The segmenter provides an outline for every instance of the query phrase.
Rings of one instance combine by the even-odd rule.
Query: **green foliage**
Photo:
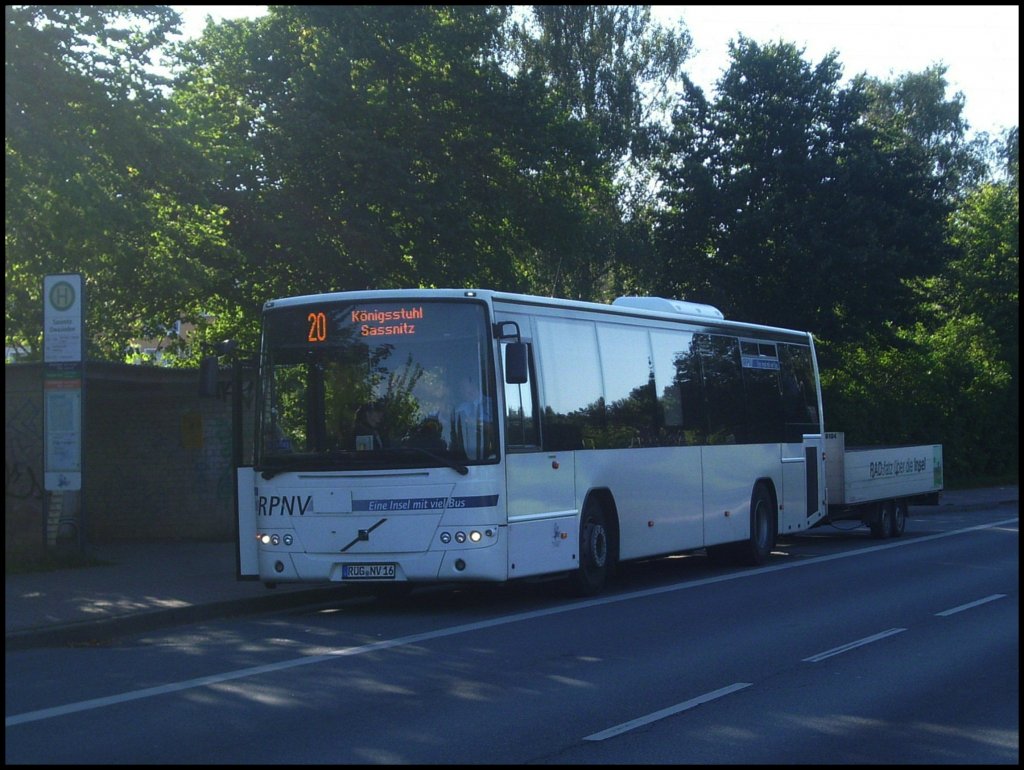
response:
[[[987,163],[978,146],[965,143],[961,95],[946,102],[944,68],[936,67],[886,83],[859,77],[848,88],[839,86],[841,71],[834,53],[813,66],[791,43],[759,45],[742,37],[731,48],[732,64],[719,82],[716,100],[708,103],[701,91],[685,83],[660,167],[662,208],[654,214],[657,257],[647,275],[654,293],[712,302],[733,318],[811,330],[818,336],[828,429],[845,431],[853,444],[943,441],[952,474],[999,473],[1016,466],[1018,413],[1018,232],[1016,187],[981,184]],[[1006,157],[1015,157],[1014,132],[1007,140]]]
[[[949,242],[956,250],[955,256],[949,260],[942,275],[927,288],[926,301],[939,314],[956,317],[977,314],[987,326],[993,330],[999,342],[999,358],[1011,364],[1014,377],[1019,375],[1019,188],[1015,183],[981,184],[970,193],[949,219]]]
[[[887,341],[874,338],[841,346],[824,345],[822,357],[831,364],[822,375],[830,429],[845,429],[855,443],[941,441],[950,478],[1000,477],[1017,471],[1019,460],[1019,195],[1016,185],[1006,182],[980,184],[965,197],[948,221],[948,239],[952,255],[940,273],[915,282],[917,322],[890,335]]]
[[[196,335],[168,351],[177,365],[194,364],[206,345],[230,337],[255,350],[260,308],[271,297],[367,287],[476,286],[598,300],[624,293],[681,297],[717,304],[731,318],[811,330],[819,341],[828,425],[856,442],[943,441],[950,474],[998,474],[1016,466],[1019,417],[1019,131],[966,141],[962,94],[947,98],[946,69],[938,65],[886,81],[860,76],[844,87],[840,60],[834,52],[815,64],[786,41],[761,45],[740,36],[712,101],[687,79],[683,68],[693,42],[684,28],[666,30],[652,23],[648,6],[439,6],[274,6],[261,18],[209,25],[200,38],[172,48],[165,45],[179,18],[168,6],[6,6],[5,344],[41,355],[42,276],[81,271],[87,282],[90,357],[123,361],[128,340],[162,335],[178,319],[198,323]],[[162,51],[173,58],[173,83],[152,74],[151,60]],[[676,102],[670,131],[662,119],[668,98]]]
[[[963,478],[982,475],[996,475],[1018,466],[1017,421],[1009,416],[1016,413],[1017,387],[1006,362],[999,360],[996,334],[976,316],[963,318],[952,318],[932,332],[921,324],[897,331],[892,342],[874,339],[862,344],[846,344],[827,350],[827,357],[837,363],[822,373],[823,392],[826,405],[826,429],[845,431],[848,445],[888,443],[943,443],[945,467],[949,476]]]
[[[188,112],[221,168],[213,193],[230,211],[232,239],[244,256],[245,270],[238,275],[238,299],[381,286],[484,284],[523,285],[513,260],[513,249],[522,239],[518,171],[523,115],[516,89],[488,55],[502,15],[477,7],[275,6],[263,19],[216,28],[182,52],[184,65],[175,97]]]
[[[841,69],[833,53],[813,67],[791,43],[760,45],[742,37],[731,48],[733,63],[719,83],[715,103],[708,103],[699,89],[688,88],[682,96],[661,166],[663,208],[657,215],[659,265],[651,280],[655,293],[696,298],[720,306],[728,317],[814,331],[831,340],[851,340],[882,331],[888,323],[908,321],[912,296],[903,279],[930,274],[941,262],[945,203],[935,192],[926,158],[863,123],[870,102],[860,86],[840,87]]]
[[[197,318],[200,299],[212,290],[211,254],[223,248],[221,210],[192,195],[191,178],[203,168],[202,159],[187,150],[160,87],[163,82],[143,69],[148,58],[178,24],[177,16],[165,6],[6,6],[5,269],[6,344],[38,358],[41,354],[42,280],[47,273],[81,272],[86,280],[89,357],[120,360],[129,338],[158,335],[180,318]]]
[[[870,98],[869,122],[888,135],[894,146],[911,148],[925,156],[931,168],[931,174],[942,195],[952,199],[984,178],[986,163],[964,137],[968,127],[963,117],[964,95],[957,93],[947,101],[945,97],[948,86],[945,76],[947,67],[937,64],[917,73],[905,73],[890,81],[862,77],[861,81]]]
[[[570,137],[575,148],[566,163],[547,161],[534,189],[544,198],[531,227],[550,236],[533,251],[527,270],[534,292],[575,298],[609,300],[622,293],[640,291],[639,275],[649,256],[649,233],[637,227],[653,188],[652,162],[664,137],[662,117],[670,100],[669,86],[679,74],[693,44],[685,27],[666,29],[651,21],[650,6],[533,6],[530,18],[511,25],[511,38],[520,81],[539,83],[544,99],[558,117],[559,133],[548,146],[557,147]]]
[[[668,84],[677,76],[692,47],[692,41],[686,29],[667,30],[651,22],[650,6],[574,5],[532,6],[533,24],[517,24],[515,32],[521,71],[541,76],[559,110],[590,126],[598,142],[598,153],[602,160],[617,165],[650,156],[660,137],[659,113],[667,106]]]

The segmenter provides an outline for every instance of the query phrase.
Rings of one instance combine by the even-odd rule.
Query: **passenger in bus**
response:
[[[354,432],[354,448],[359,451],[379,449],[383,448],[385,443],[383,436],[385,411],[383,401],[377,400],[361,406],[356,410]]]
[[[452,414],[452,428],[453,444],[460,444],[469,458],[480,458],[493,443],[494,427],[493,423],[494,409],[492,400],[482,394],[478,381],[469,375],[464,375],[457,381],[457,397],[461,399]]]
[[[285,452],[291,452],[293,448],[292,442],[281,426],[279,419],[279,410],[275,408],[271,408],[271,420],[264,433],[265,439],[264,451],[272,453]]]
[[[478,383],[468,374],[459,379],[457,391],[460,401],[454,413],[464,421],[470,421],[474,423],[490,423],[493,418],[493,401],[488,397],[483,396]]]

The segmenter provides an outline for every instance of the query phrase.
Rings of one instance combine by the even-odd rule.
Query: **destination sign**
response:
[[[417,326],[416,321],[424,319],[424,312],[423,305],[408,307],[402,307],[394,310],[360,309],[351,311],[351,322],[356,325],[360,337],[376,336],[415,335]]]

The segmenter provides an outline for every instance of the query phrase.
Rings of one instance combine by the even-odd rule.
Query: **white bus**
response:
[[[238,470],[240,572],[271,585],[287,582],[400,582],[501,581],[565,573],[585,595],[600,591],[619,561],[698,550],[752,564],[765,563],[778,533],[806,530],[825,516],[822,405],[813,339],[808,333],[726,320],[711,306],[649,297],[622,297],[610,305],[481,290],[435,289],[332,293],[273,300],[264,304],[253,465]]]

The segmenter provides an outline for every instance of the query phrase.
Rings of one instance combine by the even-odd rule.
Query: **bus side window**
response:
[[[505,405],[505,422],[506,444],[510,450],[535,449],[539,446],[533,382],[530,372],[532,371],[532,348],[528,343],[527,348],[528,368],[527,380],[524,384],[504,383]],[[504,360],[504,350],[507,343],[502,343],[502,360]]]
[[[818,430],[817,389],[809,347],[790,344],[779,344],[779,354],[782,370],[782,393],[786,424],[786,442],[801,442],[803,433],[813,433]]]
[[[727,444],[746,443],[747,424],[738,338],[723,335],[702,333],[694,335],[695,345],[700,352],[700,356],[708,429],[707,444]]]

